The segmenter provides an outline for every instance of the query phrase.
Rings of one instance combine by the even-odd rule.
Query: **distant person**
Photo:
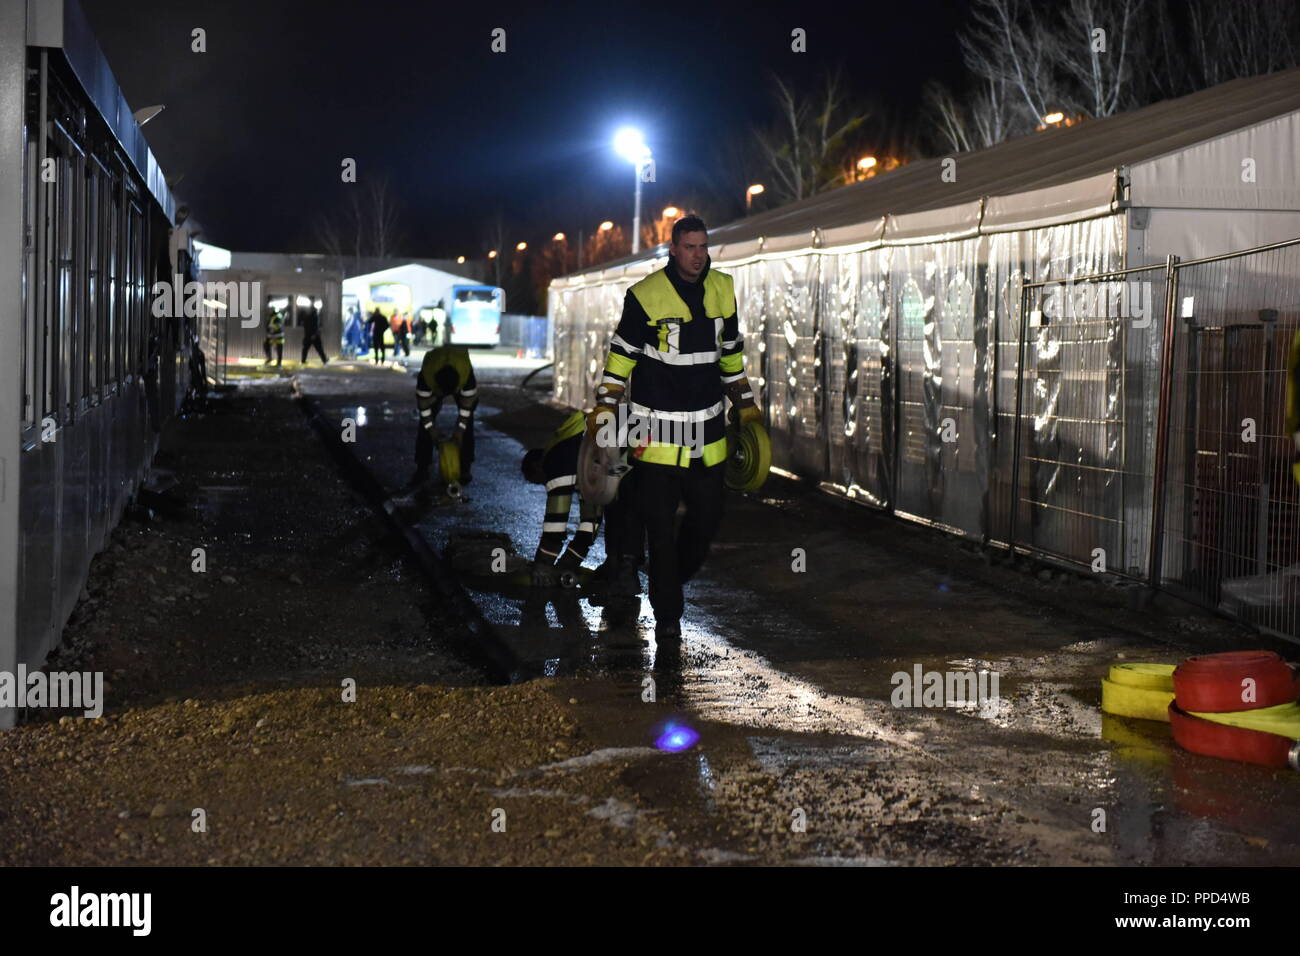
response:
[[[410,323],[405,313],[399,312],[394,312],[390,324],[394,340],[394,354],[396,358],[404,354],[409,357],[410,353],[409,335],[410,331]]]
[[[376,305],[367,322],[367,327],[370,334],[372,360],[377,364],[385,361],[385,334],[388,330],[389,324],[388,320]]]
[[[276,368],[282,367],[284,340],[283,319],[281,313],[268,300],[267,307],[268,312],[264,342],[265,365],[269,367],[272,363],[272,348],[274,347],[276,355]]]
[[[427,327],[427,323],[421,309],[412,321],[412,335],[413,345],[417,348],[422,346]]]
[[[447,316],[447,312],[444,306],[444,300],[440,299],[432,312],[432,336],[430,340],[431,344],[435,346],[439,344],[439,334],[446,328]],[[442,342],[442,344],[448,344],[449,340]]]
[[[309,349],[314,346],[324,366],[328,363],[328,359],[324,351],[320,331],[320,312],[313,304],[304,314],[302,326],[303,330],[301,364],[306,365],[308,358]]]
[[[354,305],[349,311],[348,318],[345,322],[343,336],[343,355],[348,358],[355,358],[362,350],[363,328],[359,308]]]

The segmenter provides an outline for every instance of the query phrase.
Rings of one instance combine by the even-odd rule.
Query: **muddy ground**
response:
[[[905,865],[1283,863],[1300,860],[1291,822],[1300,799],[1289,775],[1179,753],[1162,726],[1100,718],[1096,686],[1108,660],[1169,658],[1258,640],[1245,630],[1184,606],[1138,609],[1125,590],[1043,568],[1022,566],[783,481],[733,503],[708,571],[692,586],[684,652],[675,657],[654,646],[648,605],[520,594],[469,577],[461,582],[511,647],[559,675],[501,687],[466,654],[467,625],[343,476],[291,394],[289,376],[254,375],[207,414],[170,425],[159,461],[160,494],[142,496],[99,557],[52,669],[103,670],[108,681],[106,717],[96,720],[38,711],[0,739],[0,865],[97,864],[692,864]],[[437,546],[456,528],[489,527],[509,534],[525,555],[535,546],[540,498],[516,480],[517,458],[561,417],[511,371],[484,375],[480,455],[468,501],[407,503],[398,510]],[[355,454],[390,489],[407,479],[414,425],[411,375],[398,370],[333,369],[300,378],[327,414],[368,412]],[[889,673],[910,664],[1002,667],[1004,702],[986,713],[899,710],[889,706]],[[692,726],[701,742],[683,753],[662,753],[654,741],[672,723]],[[790,542],[805,543],[822,566],[814,576],[789,575]],[[1097,805],[1112,814],[1108,834],[1089,828]],[[206,571],[194,571],[194,548],[204,548]]]

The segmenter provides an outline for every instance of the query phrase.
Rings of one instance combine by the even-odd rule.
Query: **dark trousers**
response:
[[[607,559],[617,561],[626,556],[634,558],[638,566],[644,562],[644,541],[645,531],[636,502],[635,469],[620,481],[618,495],[604,508],[604,524],[605,544]]]
[[[302,353],[301,362],[305,364],[308,357],[309,349],[314,346],[323,364],[329,362],[324,351],[320,335],[317,334],[309,338],[304,336],[302,347]]]
[[[411,350],[409,340],[407,334],[400,334],[395,337],[394,355],[396,357],[404,353],[408,357]]]
[[[267,365],[271,363],[272,353],[272,344],[269,340],[264,340],[264,351]],[[283,356],[283,342],[275,343],[276,361],[277,366],[282,364]]]
[[[417,468],[428,469],[432,463],[434,446],[431,434],[431,429],[426,429],[422,424],[417,426],[417,438],[415,454]],[[469,472],[474,459],[474,425],[472,415],[468,420],[466,429],[460,445],[460,456],[462,476]]]
[[[721,522],[724,497],[724,464],[706,467],[696,458],[689,468],[667,465],[637,463],[634,468],[636,487],[635,498],[649,544],[649,593],[657,624],[680,621],[684,605],[682,586],[698,572],[705,560]],[[677,509],[683,501],[686,509],[679,531],[674,527]]]
[[[384,340],[382,336],[372,338],[372,357],[375,362],[381,362],[385,361],[385,347]]]

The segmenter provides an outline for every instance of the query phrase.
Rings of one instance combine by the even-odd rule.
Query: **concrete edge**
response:
[[[453,649],[469,661],[484,669],[493,682],[504,685],[514,682],[517,663],[507,644],[502,641],[477,605],[446,566],[441,556],[417,530],[404,520],[382,484],[341,439],[339,431],[329,423],[314,400],[295,388],[294,396],[309,423],[336,459],[344,475],[363,496],[372,508],[407,546],[409,552],[426,578],[450,605],[461,614],[470,634],[471,640],[452,639]]]

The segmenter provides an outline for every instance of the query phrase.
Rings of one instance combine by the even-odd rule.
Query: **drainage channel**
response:
[[[296,379],[293,384],[293,395],[313,429],[335,458],[344,476],[363,497],[376,513],[406,545],[410,556],[425,577],[465,622],[465,632],[455,634],[451,639],[455,650],[470,662],[482,668],[493,682],[503,684],[519,682],[524,676],[513,653],[446,565],[442,557],[417,529],[404,520],[399,510],[375,475],[359,460],[342,440],[339,430],[325,416],[315,401],[303,393]]]

